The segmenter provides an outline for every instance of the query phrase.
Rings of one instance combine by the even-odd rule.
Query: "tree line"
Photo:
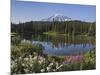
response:
[[[95,35],[96,27],[96,22],[86,22],[74,20],[75,21],[65,21],[61,22],[57,21],[50,22],[44,21],[33,21],[22,23],[17,24],[11,23],[11,32],[14,32],[20,34],[41,34],[45,32],[51,32],[49,31],[53,32],[57,32],[61,34],[65,34],[63,33],[70,34],[76,34],[74,35],[81,34],[88,34]]]

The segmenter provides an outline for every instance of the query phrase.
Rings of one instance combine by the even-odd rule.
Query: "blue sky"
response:
[[[64,4],[48,3],[32,2],[17,1],[13,0],[10,2],[12,3],[11,10],[11,22],[16,23],[30,21],[36,21],[46,18],[55,14],[62,14],[71,18],[74,20],[80,20],[89,22],[93,22],[96,21],[96,8],[95,6],[85,5],[79,5],[73,4],[75,5],[71,4]]]

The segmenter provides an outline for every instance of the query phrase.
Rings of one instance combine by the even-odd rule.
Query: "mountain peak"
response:
[[[54,14],[54,16],[63,16],[63,14]]]
[[[64,14],[55,14],[47,18],[41,20],[44,21],[67,21],[72,19],[68,17],[63,15]]]

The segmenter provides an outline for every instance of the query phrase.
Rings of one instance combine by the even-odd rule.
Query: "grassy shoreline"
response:
[[[66,33],[62,33],[50,31],[48,32],[43,32],[43,34],[48,35],[55,36],[59,35],[66,36],[71,36],[75,35],[75,36],[79,35],[80,36],[89,36],[89,34],[87,33],[70,33],[64,34]]]

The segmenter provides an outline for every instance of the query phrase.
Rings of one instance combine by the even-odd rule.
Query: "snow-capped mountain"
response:
[[[54,15],[53,15],[47,18],[40,20],[43,21],[67,21],[72,19],[68,17],[63,15],[64,14],[56,14]]]

